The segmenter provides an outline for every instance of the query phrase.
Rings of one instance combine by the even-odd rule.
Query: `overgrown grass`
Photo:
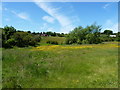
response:
[[[60,44],[64,44],[65,42],[65,37],[54,37],[50,36],[52,37],[42,37],[42,39],[40,43],[40,45],[49,45],[45,43],[47,43],[47,41],[57,41],[59,45]]]
[[[30,50],[33,48],[21,48],[7,49],[3,49],[3,88],[53,88],[117,88],[118,86],[118,48],[116,47],[111,47],[109,48],[88,48],[68,49],[64,49],[56,48],[56,50],[43,51],[41,50]],[[116,44],[118,43],[113,43]]]

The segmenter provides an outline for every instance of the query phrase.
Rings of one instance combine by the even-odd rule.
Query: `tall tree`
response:
[[[10,26],[5,26],[3,29],[3,35],[5,36],[5,40],[6,40],[10,39],[10,35],[11,37],[16,31],[16,29],[15,28],[11,26],[9,27]]]
[[[86,27],[87,28],[80,27],[82,26],[78,27],[77,27],[67,35],[66,43],[68,44],[77,43],[81,44],[81,43],[83,40],[91,44],[94,43],[100,43],[100,39],[99,38],[100,36],[101,26],[97,25],[95,23],[91,25]]]
[[[105,29],[104,34],[108,35],[113,34],[113,31],[111,30],[106,30]]]

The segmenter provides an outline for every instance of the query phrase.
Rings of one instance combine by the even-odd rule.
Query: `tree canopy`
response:
[[[71,31],[68,35],[66,40],[66,44],[70,44],[77,43],[79,44],[86,43],[90,44],[95,43],[100,43],[100,37],[99,39],[100,36],[101,26],[94,24],[91,25],[84,28],[81,26],[78,27]]]
[[[9,27],[10,26],[5,26],[2,30],[2,47],[6,48],[10,48],[14,46],[22,47],[33,46],[37,45],[38,41],[39,43],[41,39],[39,35],[30,34],[32,33],[30,32],[18,31],[17,32],[15,28],[11,26]]]
[[[111,30],[106,30],[105,29],[104,34],[108,35],[113,34],[113,31]]]

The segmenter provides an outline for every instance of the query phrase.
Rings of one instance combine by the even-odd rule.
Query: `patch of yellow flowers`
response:
[[[36,47],[31,50],[33,50],[37,51],[38,49],[38,51],[42,50],[43,51],[55,50],[58,49],[56,50],[60,49],[64,49],[62,50],[67,49],[78,49],[91,48],[109,48],[116,47],[116,48],[120,47],[120,46],[117,45],[119,44],[98,44],[94,45],[63,45],[65,46],[61,45],[54,45],[42,46]]]

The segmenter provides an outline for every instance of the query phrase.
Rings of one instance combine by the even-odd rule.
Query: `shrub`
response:
[[[41,37],[39,35],[35,35],[30,32],[31,31],[26,32],[22,31],[16,31],[16,29],[15,28],[11,26],[12,27],[6,26],[2,29],[0,29],[1,30],[0,34],[1,32],[0,39],[1,40],[3,41],[1,42],[3,47],[6,48],[10,48],[14,46],[22,47],[33,46],[37,45],[38,43],[39,41],[40,43]]]
[[[82,44],[82,42],[79,38],[77,41],[77,44]]]
[[[41,39],[40,36],[29,34],[31,33],[23,32],[16,32],[13,36],[13,37],[16,41],[16,46],[21,47],[25,47],[31,45],[29,46],[34,46],[39,42],[40,42]]]
[[[5,42],[8,44],[12,46],[15,46],[16,44],[16,43],[15,39],[9,39]]]
[[[81,27],[81,26],[76,28],[72,31],[70,32],[66,38],[66,44],[71,44],[75,43],[80,44],[84,43],[85,44],[86,43],[91,44],[96,43],[94,44],[100,43],[100,38],[99,40],[100,34],[101,26],[97,26],[96,24],[91,24],[93,25],[88,26],[85,28]]]
[[[6,41],[4,41],[2,45],[3,45],[3,47],[7,48],[11,48],[16,45],[16,41],[13,39],[9,39]]]
[[[116,41],[120,41],[120,37],[118,37],[117,36]]]
[[[89,44],[88,40],[84,40],[83,39],[82,44]]]
[[[3,29],[2,33],[4,37],[3,39],[7,40],[11,38],[10,37],[16,32],[16,29],[15,28],[11,26],[9,27],[10,26],[5,26]]]

